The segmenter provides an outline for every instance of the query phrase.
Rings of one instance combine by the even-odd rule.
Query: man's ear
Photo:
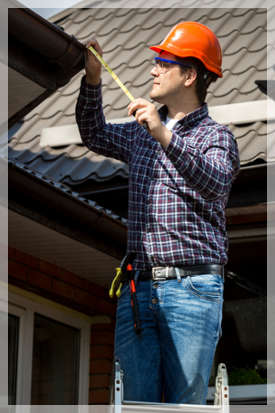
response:
[[[190,69],[186,70],[185,74],[185,78],[184,83],[185,87],[189,87],[193,85],[197,78],[197,70],[196,72],[195,68],[191,67]]]

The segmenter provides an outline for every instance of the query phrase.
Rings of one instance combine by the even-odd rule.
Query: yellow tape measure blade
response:
[[[133,101],[135,98],[133,96],[119,78],[113,71],[96,50],[91,46],[88,49],[92,52],[99,61],[105,68],[123,91],[129,99],[131,101]]]

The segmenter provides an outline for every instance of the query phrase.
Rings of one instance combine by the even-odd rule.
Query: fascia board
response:
[[[221,124],[227,125],[231,124],[238,125],[257,122],[258,121],[275,121],[275,101],[268,99],[263,100],[237,103],[209,107],[209,115],[215,120]],[[72,125],[58,126],[43,129],[41,134],[40,145],[42,147],[50,146],[51,147],[55,147],[73,144],[81,144],[82,142],[77,125],[73,123]],[[113,123],[125,123],[133,120],[133,118],[127,117],[125,118],[109,120]]]

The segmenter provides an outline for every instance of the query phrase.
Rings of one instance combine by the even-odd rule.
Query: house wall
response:
[[[14,285],[28,291],[30,291],[42,297],[47,298],[88,315],[94,316],[107,315],[110,321],[108,324],[100,322],[91,326],[90,355],[90,367],[89,404],[106,404],[110,403],[111,379],[113,364],[114,330],[115,302],[110,301],[108,297],[108,292],[103,288],[77,276],[53,264],[24,253],[14,248],[9,247],[9,284]]]

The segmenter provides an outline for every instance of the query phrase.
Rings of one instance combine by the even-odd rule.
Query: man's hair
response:
[[[206,69],[206,68],[200,60],[192,57],[182,58],[176,57],[177,62],[185,63],[190,65],[195,69],[197,73],[197,77],[195,85],[195,88],[196,94],[201,105],[205,102],[206,94],[207,94],[207,90],[210,84],[211,83],[217,80],[218,76],[214,73]],[[189,69],[182,66],[180,66],[180,67],[183,72],[187,70]]]

